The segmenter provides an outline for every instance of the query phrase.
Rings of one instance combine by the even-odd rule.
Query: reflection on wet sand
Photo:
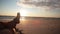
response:
[[[18,24],[17,26],[20,30],[20,28],[23,29],[23,33],[28,34],[60,34],[60,18],[39,18],[35,19],[37,18],[31,19],[29,19],[33,17],[31,17],[28,19],[22,20],[21,23],[21,28]]]

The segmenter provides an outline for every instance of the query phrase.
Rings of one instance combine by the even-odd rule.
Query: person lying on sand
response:
[[[11,21],[7,23],[0,22],[0,31],[3,29],[7,29],[11,30],[13,34],[14,34],[14,30],[13,29],[17,30],[16,29],[16,25],[20,23],[20,19],[19,21],[20,17],[20,13],[17,13],[17,16]]]

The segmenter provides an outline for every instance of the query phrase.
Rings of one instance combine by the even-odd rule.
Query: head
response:
[[[20,13],[18,11],[17,16],[17,18],[21,19],[20,18]]]

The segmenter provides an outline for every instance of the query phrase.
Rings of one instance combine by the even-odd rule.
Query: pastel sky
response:
[[[0,15],[16,15],[17,12],[20,12],[21,14],[21,16],[26,16],[39,17],[59,17],[60,19],[60,0],[0,0]]]
[[[19,11],[17,11],[17,7],[16,0],[0,0],[0,15],[13,15],[11,16],[15,15],[17,15],[15,14]]]

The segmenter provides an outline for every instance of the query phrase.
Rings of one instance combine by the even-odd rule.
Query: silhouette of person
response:
[[[8,29],[14,34],[14,32],[13,28],[15,28],[16,31],[16,24],[19,24],[20,22],[19,18],[20,20],[20,13],[18,12],[16,17],[11,21],[7,23],[0,22],[0,25],[4,27],[1,28],[6,29]]]

